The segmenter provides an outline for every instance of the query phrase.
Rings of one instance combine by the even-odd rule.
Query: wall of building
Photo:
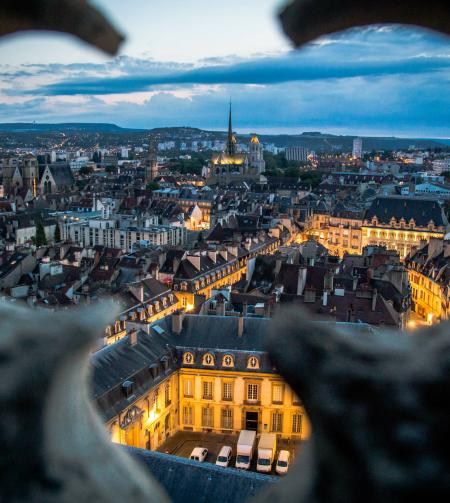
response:
[[[310,434],[310,427],[304,410],[295,394],[280,376],[272,374],[210,370],[182,368],[179,373],[179,394],[180,428],[184,430],[236,433],[243,429],[251,429],[253,424],[259,433],[266,432],[275,432],[283,438],[307,439]],[[257,424],[250,418],[252,413],[257,415]],[[213,390],[211,395],[205,394],[209,387]],[[255,385],[257,390],[255,399],[250,397],[254,396]]]

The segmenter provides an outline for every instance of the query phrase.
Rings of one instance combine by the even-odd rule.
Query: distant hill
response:
[[[39,132],[98,132],[114,132],[119,133],[121,132],[146,131],[141,129],[135,129],[123,128],[115,124],[103,123],[58,123],[54,124],[46,123],[0,123],[0,132],[25,132],[29,133],[34,131]]]
[[[87,137],[93,133],[101,138],[92,139],[93,144],[104,140],[105,144],[113,145],[128,141],[146,141],[149,134],[154,134],[158,141],[165,141],[188,142],[192,140],[224,140],[226,136],[226,131],[213,131],[185,126],[179,127],[161,127],[150,129],[142,129],[124,128],[115,124],[105,123],[60,123],[56,124],[44,123],[0,123],[0,145],[16,146],[23,144],[30,146],[36,143],[43,142],[42,136],[65,133],[68,137],[78,134]],[[272,143],[278,147],[297,146],[320,152],[352,151],[353,135],[335,135],[312,131],[294,135],[276,135],[264,134],[258,135],[262,143]],[[412,146],[419,149],[446,148],[450,145],[450,139],[403,138],[391,137],[362,137],[364,151],[379,150],[405,150]],[[250,135],[236,134],[239,142],[249,142]],[[81,140],[73,138],[73,143]],[[35,138],[34,134],[40,136]]]

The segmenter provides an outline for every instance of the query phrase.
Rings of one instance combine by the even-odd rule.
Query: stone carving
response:
[[[111,306],[95,309],[53,313],[39,310],[33,310],[0,302],[0,446],[0,501],[55,502],[106,502],[163,503],[169,501],[160,486],[120,448],[109,441],[104,426],[89,400],[87,363],[89,354],[100,336],[101,328],[110,321],[112,314]]]
[[[294,0],[286,6],[280,15],[284,31],[292,40],[297,47],[324,35],[354,27],[375,24],[397,23],[420,26],[450,35],[450,21],[448,0],[429,0],[425,2],[421,0],[400,1],[386,0]]]
[[[31,0],[27,1],[7,0],[2,0],[0,7],[0,36],[24,30],[46,30],[70,33],[108,53],[115,54],[124,38],[97,9],[92,6],[85,0]]]
[[[285,310],[272,324],[267,343],[276,367],[302,399],[312,424],[312,437],[301,451],[294,466],[282,484],[277,484],[258,501],[292,502],[295,494],[295,501],[308,502],[381,502],[385,503],[405,501],[415,497],[432,501],[448,501],[450,497],[450,454],[445,443],[450,415],[450,407],[446,395],[450,382],[450,321],[417,333],[388,332],[373,334],[353,334],[351,327],[340,328],[330,323],[311,323],[307,316],[296,310]]]

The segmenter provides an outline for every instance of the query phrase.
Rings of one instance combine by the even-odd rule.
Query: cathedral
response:
[[[75,182],[69,165],[63,164],[53,164],[39,165],[36,157],[30,154],[22,158],[19,163],[16,158],[12,158],[5,161],[2,170],[2,182],[6,196],[16,196],[20,195],[24,201],[29,201],[41,194],[50,194],[72,189]]]
[[[255,180],[265,171],[265,162],[263,156],[263,148],[257,136],[253,135],[249,144],[248,152],[239,152],[235,135],[233,133],[231,103],[230,104],[227,139],[225,150],[211,159],[207,174],[207,183],[211,185],[216,184],[222,185],[234,181]]]

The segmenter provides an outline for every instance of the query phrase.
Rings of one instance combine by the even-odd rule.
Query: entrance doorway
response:
[[[258,412],[252,412],[248,411],[246,412],[245,421],[245,429],[247,430],[258,431]]]

